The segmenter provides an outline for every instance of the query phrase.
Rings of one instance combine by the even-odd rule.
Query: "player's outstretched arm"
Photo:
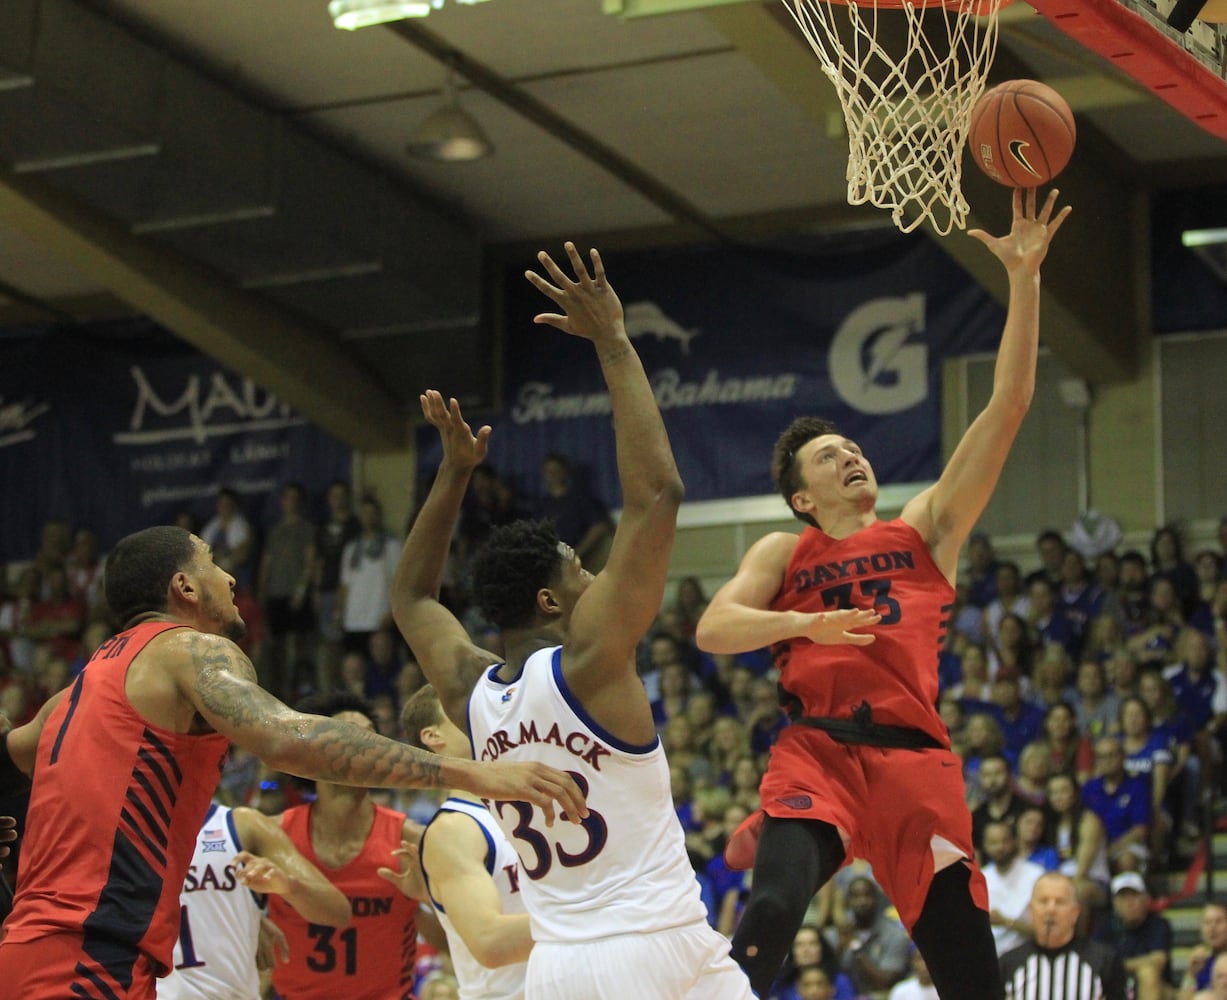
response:
[[[759,540],[747,551],[736,574],[716,592],[698,622],[695,639],[699,648],[712,653],[738,653],[765,647],[784,639],[805,637],[816,643],[866,645],[874,641],[874,635],[859,630],[878,623],[880,617],[875,610],[851,609],[812,613],[770,610],[770,602],[780,591],[798,536],[785,532],[774,532]]]
[[[499,660],[494,654],[476,647],[457,618],[437,600],[451,541],[472,471],[486,456],[491,428],[485,425],[474,434],[454,398],[446,401],[436,390],[427,390],[420,398],[423,415],[439,432],[444,455],[426,500],[405,543],[394,578],[391,597],[394,620],[426,676],[438,692],[445,712],[458,727],[467,732],[467,699],[481,670]]]
[[[573,684],[591,668],[597,681],[615,665],[632,671],[631,654],[660,609],[676,527],[676,514],[685,493],[654,393],[641,362],[626,332],[622,304],[608,281],[599,252],[591,250],[586,264],[573,243],[565,243],[570,275],[544,251],[537,256],[546,276],[528,270],[526,278],[563,311],[538,314],[533,320],[590,341],[594,346],[611,401],[619,476],[623,497],[623,508],[606,565],[578,605],[570,622],[564,665]]]
[[[281,895],[307,922],[335,927],[344,927],[351,921],[351,908],[347,897],[297,850],[278,822],[255,809],[240,807],[231,811],[240,844],[245,847],[234,859],[236,876],[244,886],[254,892]]]
[[[433,821],[422,845],[421,863],[435,898],[440,903],[467,947],[481,964],[490,968],[526,961],[533,945],[527,914],[503,914],[498,888],[484,866],[488,846],[484,833],[472,818],[458,813],[442,814]]]
[[[581,794],[573,779],[564,772],[537,763],[477,762],[460,758],[443,757],[398,742],[337,719],[296,712],[259,686],[250,660],[231,640],[182,628],[167,634],[160,651],[183,693],[208,725],[277,770],[316,780],[361,787],[429,787],[462,788],[484,798],[532,802],[544,810],[548,824],[553,822],[556,805],[577,823],[588,814]]]
[[[34,769],[38,744],[46,719],[70,688],[66,687],[47,700],[31,721],[12,729],[7,717],[0,713],[0,739],[4,742],[0,748],[0,796],[19,793],[29,788],[29,778]]]
[[[1056,210],[1059,192],[1054,189],[1040,205],[1035,189],[1015,189],[1013,196],[1013,220],[1010,232],[997,238],[977,229],[967,234],[983,243],[1004,264],[1009,280],[1008,312],[997,356],[992,393],[987,405],[968,428],[937,483],[911,500],[904,508],[903,519],[914,526],[927,542],[940,569],[952,580],[957,569],[958,553],[990,499],[1034,393],[1039,334],[1040,270],[1052,239],[1072,210],[1069,206]]]

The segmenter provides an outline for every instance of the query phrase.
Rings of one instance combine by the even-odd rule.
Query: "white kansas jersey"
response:
[[[446,933],[453,965],[459,985],[460,1000],[523,1000],[526,964],[522,962],[491,969],[478,962],[455,929],[446,911],[434,896],[429,870],[423,865],[423,873],[437,916]],[[436,831],[435,820],[445,813],[459,813],[471,818],[482,829],[487,845],[485,867],[497,886],[503,915],[524,914],[526,910],[520,887],[519,858],[506,836],[483,804],[456,798],[451,798],[444,802],[423,833],[422,844],[424,850],[426,838]]]
[[[157,1000],[258,1000],[260,993],[259,975],[256,966],[256,954],[262,910],[255,895],[238,882],[233,865],[234,856],[242,849],[229,807],[212,804],[198,833],[194,854],[180,894],[180,934],[175,949],[171,974],[157,982]]]
[[[490,810],[520,855],[521,884],[536,942],[579,942],[623,934],[640,934],[702,922],[707,919],[695,875],[686,853],[683,833],[673,808],[667,761],[659,739],[647,745],[626,744],[600,728],[569,690],[561,670],[561,646],[536,651],[527,660],[519,678],[509,683],[499,680],[495,666],[479,681],[469,701],[469,729],[476,760],[539,761],[571,773],[586,797],[589,815],[581,826],[559,820],[548,828],[541,810],[525,802],[490,802]]]

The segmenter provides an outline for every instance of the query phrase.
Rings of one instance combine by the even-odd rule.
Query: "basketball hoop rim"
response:
[[[898,10],[906,7],[923,8],[941,7],[953,11],[976,16],[983,16],[1012,4],[1015,0],[938,0],[825,0],[829,3],[844,6],[854,6],[863,8],[894,9]]]

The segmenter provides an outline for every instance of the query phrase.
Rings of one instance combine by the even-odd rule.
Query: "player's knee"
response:
[[[780,886],[767,885],[756,888],[748,900],[743,918],[743,922],[752,916],[756,920],[767,926],[777,926],[794,917],[793,911],[795,904],[793,897],[795,894]]]

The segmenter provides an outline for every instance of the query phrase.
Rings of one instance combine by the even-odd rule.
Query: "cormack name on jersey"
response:
[[[483,761],[493,760],[523,744],[552,744],[564,749],[591,765],[594,770],[601,771],[600,759],[610,756],[611,751],[589,734],[578,730],[563,734],[557,722],[552,723],[546,731],[543,723],[540,729],[536,720],[520,723],[518,731],[514,734],[505,729],[495,730],[485,742],[479,759]]]

